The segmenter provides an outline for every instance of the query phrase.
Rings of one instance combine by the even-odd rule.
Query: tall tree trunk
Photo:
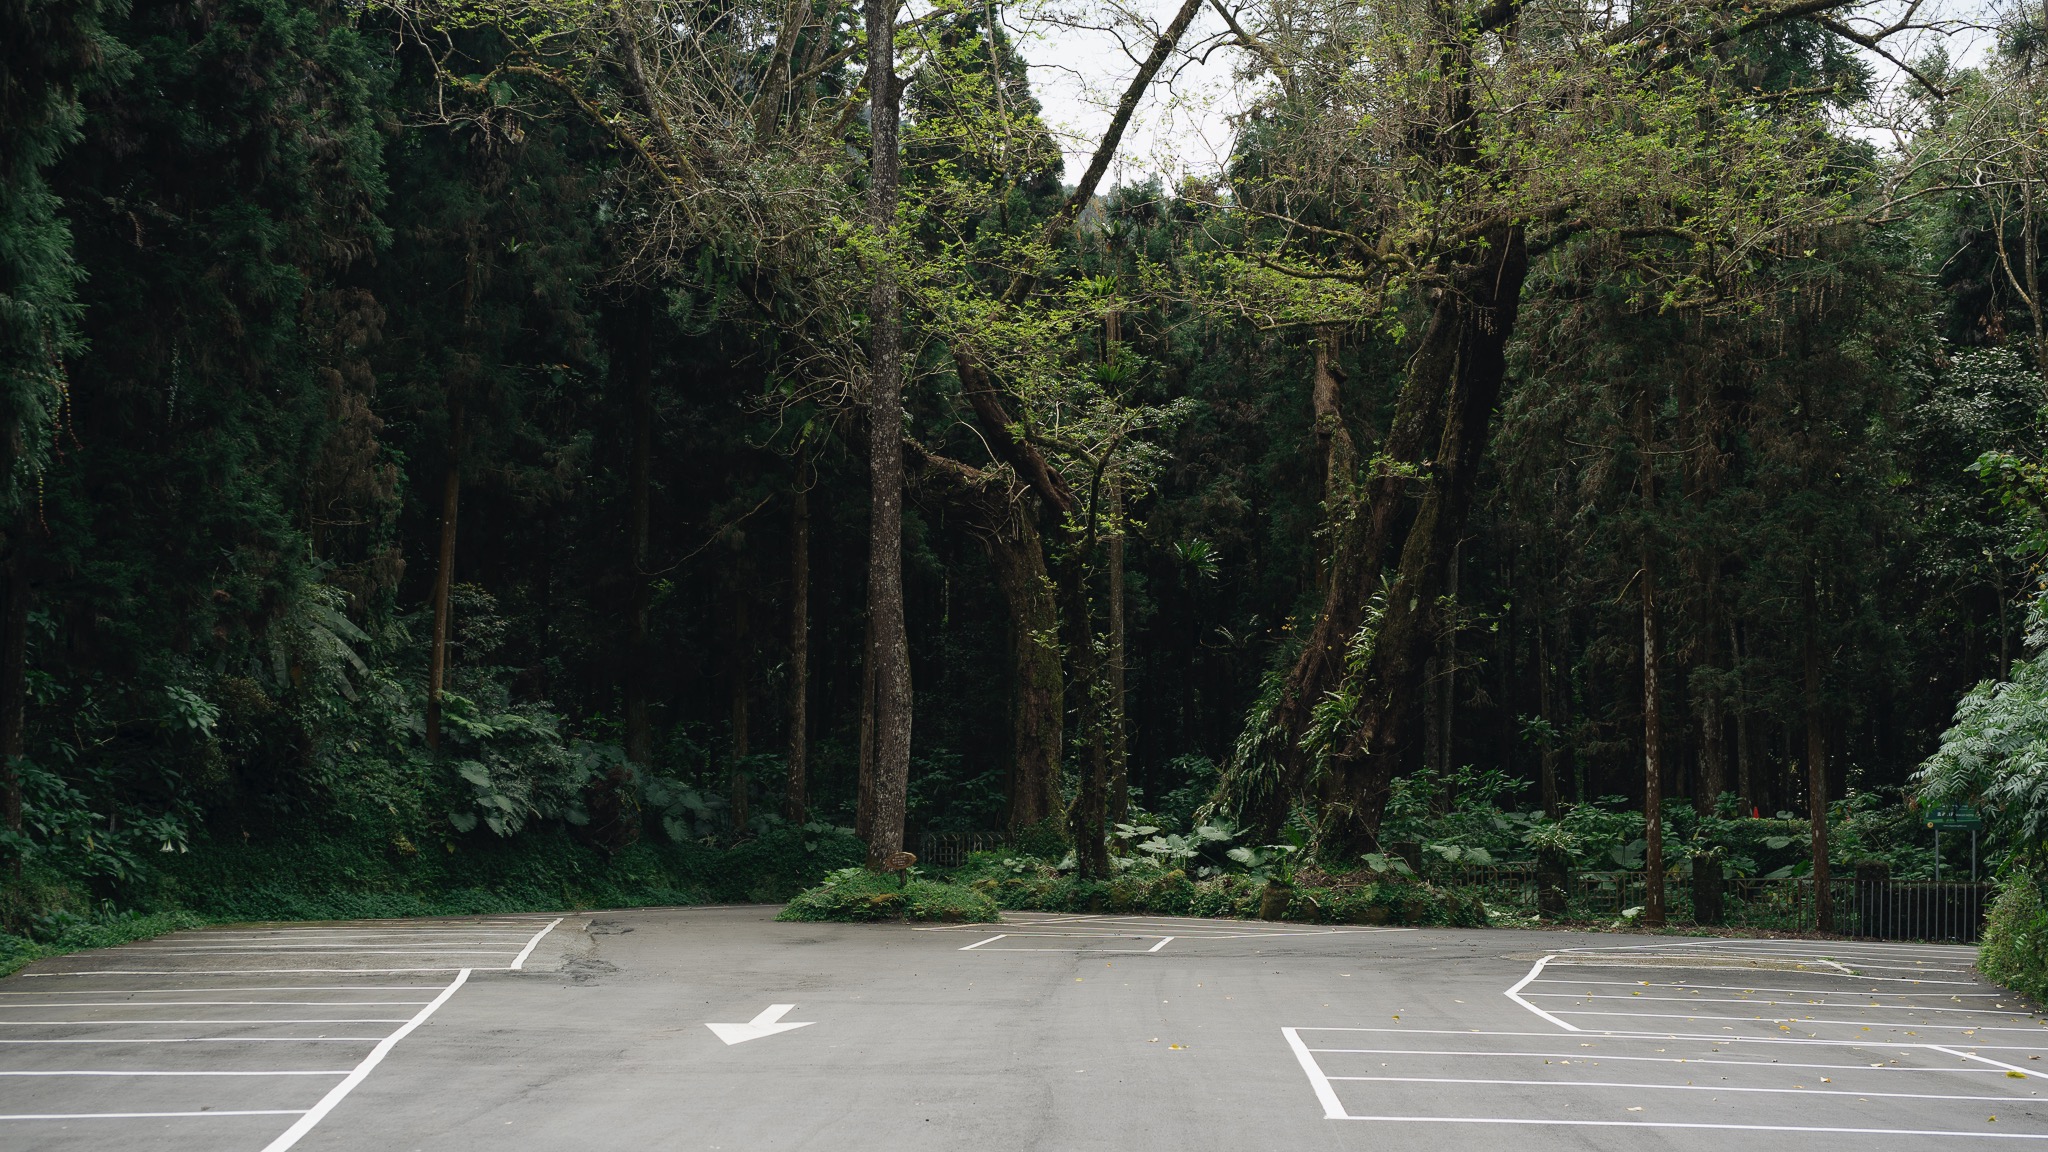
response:
[[[632,436],[629,475],[629,552],[632,563],[624,701],[625,752],[628,759],[643,766],[651,762],[652,745],[648,684],[653,662],[648,640],[653,582],[649,569],[650,541],[651,465],[654,414],[652,374],[652,310],[646,293],[635,291],[622,316],[616,351],[631,394]]]
[[[1666,920],[1662,819],[1663,765],[1658,643],[1656,617],[1654,560],[1647,542],[1642,551],[1641,577],[1644,785],[1646,901],[1643,922],[1652,927],[1662,926]]]
[[[1339,859],[1376,844],[1380,819],[1422,686],[1420,672],[1435,644],[1436,605],[1445,590],[1458,541],[1464,534],[1506,369],[1505,349],[1513,336],[1528,259],[1524,234],[1518,226],[1492,233],[1483,254],[1440,297],[1422,348],[1411,362],[1405,392],[1415,386],[1433,387],[1445,395],[1441,432],[1425,496],[1408,531],[1355,714],[1358,730],[1331,759],[1332,786],[1320,848]],[[1352,580],[1378,582],[1377,563],[1349,573]],[[1378,521],[1385,505],[1376,496],[1372,519]]]
[[[787,721],[788,737],[785,816],[793,824],[803,824],[808,816],[809,586],[810,517],[808,495],[810,481],[807,457],[799,448],[794,485],[791,530],[791,586],[789,610],[789,660]]]
[[[1653,454],[1654,426],[1647,386],[1637,399],[1637,450],[1639,454],[1639,490],[1643,519],[1640,549],[1642,664],[1646,899],[1643,920],[1647,926],[1660,927],[1666,923],[1666,900],[1662,830],[1663,768],[1663,740],[1656,596],[1657,585],[1652,522],[1657,508]]]
[[[1740,678],[1745,654],[1740,622],[1731,617],[1729,627],[1731,667],[1736,673],[1737,694],[1734,702],[1736,737],[1738,815],[1741,807],[1755,807],[1757,802],[1754,768],[1754,747],[1752,717],[1742,698],[1740,690]]]
[[[1063,750],[1065,713],[1064,679],[1058,634],[1060,625],[1059,610],[1037,530],[1026,511],[1016,508],[1016,534],[985,537],[997,582],[1010,614],[1012,701],[1008,828],[1014,834],[1057,815],[1060,805],[1060,774]]]
[[[1703,690],[1699,713],[1701,728],[1699,809],[1704,813],[1713,812],[1727,785],[1726,725],[1725,688],[1718,679],[1723,673],[1717,665],[1720,632],[1711,618],[1711,607],[1706,611],[1709,618],[1700,633],[1707,656],[1708,669],[1712,682]],[[1710,582],[1708,596],[1713,595]]]
[[[1816,593],[1817,567],[1810,564],[1804,579],[1802,651],[1806,737],[1806,769],[1811,831],[1811,855],[1817,930],[1827,932],[1834,928],[1829,856],[1827,752],[1818,630],[1818,606]]]
[[[1277,835],[1295,793],[1304,785],[1309,764],[1303,744],[1315,705],[1343,682],[1345,655],[1364,621],[1365,610],[1399,526],[1412,509],[1412,475],[1428,466],[1430,450],[1440,445],[1445,384],[1454,373],[1462,328],[1456,306],[1441,301],[1432,313],[1399,395],[1385,445],[1368,477],[1358,477],[1358,449],[1343,416],[1341,388],[1345,378],[1336,356],[1337,333],[1319,330],[1311,394],[1316,434],[1324,456],[1324,527],[1333,544],[1325,566],[1322,605],[1299,656],[1289,670],[1278,704],[1268,721],[1267,752],[1278,764],[1282,778],[1265,783],[1241,818],[1255,823],[1269,840]]]
[[[744,834],[748,822],[750,781],[746,763],[750,753],[750,636],[748,610],[747,584],[744,566],[734,584],[730,661],[731,721],[730,812],[734,833]]]
[[[0,598],[0,656],[0,815],[8,831],[19,834],[23,827],[23,790],[18,765],[26,750],[26,651],[28,618],[31,596],[26,563],[22,556],[18,533],[4,570],[5,589]],[[19,880],[21,861],[18,855],[13,862],[15,877]]]
[[[456,548],[460,487],[461,442],[464,407],[460,394],[451,394],[448,400],[449,437],[442,495],[436,570],[432,592],[433,621],[429,664],[428,693],[425,722],[427,747],[437,751],[440,745],[442,696],[444,687],[450,626],[450,596]]]
[[[1108,709],[1106,737],[1109,773],[1108,819],[1113,823],[1127,820],[1129,812],[1128,721],[1126,706],[1125,548],[1121,481],[1113,478],[1106,484],[1111,530],[1105,541],[1105,562],[1107,570],[1107,611]]]
[[[870,864],[879,865],[904,847],[912,710],[909,657],[904,612],[901,557],[904,478],[900,298],[891,254],[899,181],[898,125],[901,88],[894,71],[896,0],[866,0],[867,82],[870,100],[870,227],[883,246],[870,289],[869,403],[871,496],[868,602],[871,637],[866,661],[874,670],[873,718],[872,821],[867,837]]]
[[[1540,794],[1543,810],[1548,817],[1555,819],[1561,815],[1558,772],[1559,748],[1561,737],[1559,718],[1555,706],[1555,686],[1549,642],[1549,623],[1540,607],[1536,614],[1537,667],[1538,671],[1539,713],[1544,725],[1540,774]]]
[[[876,799],[875,764],[875,698],[876,688],[875,661],[864,658],[862,668],[857,746],[856,835],[864,842],[871,842],[875,825]],[[862,652],[871,654],[874,649],[874,628],[871,618],[865,626]]]

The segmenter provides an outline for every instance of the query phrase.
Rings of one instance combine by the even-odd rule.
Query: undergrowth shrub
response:
[[[798,894],[776,918],[785,921],[836,921],[867,922],[902,919],[917,921],[962,922],[989,922],[998,919],[998,907],[986,894],[966,886],[916,876],[903,885],[896,877],[851,867],[832,872],[822,884]]]
[[[2026,870],[2015,869],[2002,883],[1990,909],[1980,944],[1977,967],[1986,978],[2036,1000],[2048,999],[2048,903],[2043,900],[2040,880]]]
[[[1041,911],[1135,913],[1236,918],[1257,917],[1267,886],[1262,878],[1241,874],[1226,874],[1196,880],[1180,869],[1131,868],[1108,880],[1085,880],[1061,874],[1041,861],[984,853],[975,855],[952,876],[1006,909]],[[1476,892],[1439,886],[1403,876],[1380,876],[1360,883],[1340,878],[1326,885],[1290,887],[1282,915],[1285,920],[1318,923],[1483,926],[1488,922],[1484,905]]]

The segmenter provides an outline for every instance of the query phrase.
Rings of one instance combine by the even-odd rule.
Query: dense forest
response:
[[[2039,743],[1969,752],[1969,718],[2007,706],[2038,729],[2048,206],[2048,27],[2022,12],[1964,67],[1941,52],[1926,14],[1873,18],[1847,2],[1578,4],[1192,0],[1125,28],[1133,62],[1084,170],[1063,163],[1003,8],[800,0],[554,4],[538,0],[12,0],[0,6],[0,772],[7,927],[40,932],[125,907],[288,915],[651,899],[780,898],[824,872],[960,833],[1005,840],[1103,876],[1134,834],[1221,827],[1253,844],[1293,842],[1336,871],[1455,810],[1652,812],[1636,850],[1661,875],[1669,813],[1815,824],[1809,870],[1886,846],[1905,875],[1932,863],[1906,806],[1918,779],[1991,804],[1985,779]],[[1166,181],[1109,182],[1129,121],[1198,53],[1234,58],[1247,99],[1227,166]],[[1828,847],[1833,819],[1890,812],[1892,840]]]

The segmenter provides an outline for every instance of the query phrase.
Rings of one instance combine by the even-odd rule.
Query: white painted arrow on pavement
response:
[[[807,1026],[815,1022],[778,1022],[780,1017],[794,1008],[795,1004],[772,1004],[748,1023],[706,1023],[708,1027],[728,1046]]]

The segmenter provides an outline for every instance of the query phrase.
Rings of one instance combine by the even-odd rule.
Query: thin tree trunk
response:
[[[1113,823],[1127,820],[1129,812],[1129,778],[1126,694],[1125,603],[1125,536],[1122,523],[1122,482],[1113,479],[1107,484],[1112,530],[1105,541],[1105,559],[1107,571],[1108,625],[1107,647],[1109,694],[1106,738],[1109,773],[1108,819]]]
[[[425,722],[427,747],[431,750],[439,750],[441,730],[441,708],[447,662],[447,650],[450,627],[450,595],[455,560],[460,488],[460,467],[463,403],[460,395],[451,395],[448,401],[449,438],[443,486],[436,572],[432,592],[433,623],[430,652],[428,693]]]
[[[1650,523],[1656,508],[1654,460],[1651,454],[1653,428],[1648,395],[1638,397],[1638,451],[1641,456],[1639,485],[1644,517],[1641,545],[1641,573],[1644,787],[1646,899],[1643,920],[1649,927],[1661,927],[1667,922],[1662,830],[1663,760],[1656,594],[1656,569]]]
[[[1543,810],[1548,817],[1555,819],[1561,815],[1558,773],[1559,747],[1561,736],[1554,700],[1555,687],[1549,647],[1549,625],[1539,607],[1536,623],[1539,711],[1544,727],[1540,774],[1540,794]]]
[[[791,585],[789,615],[789,673],[787,718],[788,738],[785,816],[792,824],[802,824],[808,819],[809,583],[809,552],[810,534],[808,462],[803,450],[799,449],[794,486],[791,529]]]
[[[1107,507],[1104,546],[1107,607],[1107,663],[1108,695],[1105,738],[1109,775],[1106,819],[1112,823],[1126,821],[1129,813],[1128,719],[1126,706],[1125,537],[1122,481],[1113,459],[1104,462],[1109,473],[1104,484]],[[1104,318],[1103,360],[1114,363],[1121,340],[1121,314],[1113,309]]]
[[[649,632],[653,580],[649,571],[650,540],[651,460],[653,433],[652,316],[646,294],[636,292],[621,321],[628,329],[619,334],[619,354],[631,389],[632,439],[629,473],[629,550],[632,564],[624,705],[625,752],[628,759],[643,766],[651,762],[652,740],[648,700],[648,679],[652,671]]]
[[[1701,731],[1699,808],[1702,813],[1713,813],[1721,796],[1726,790],[1726,710],[1723,687],[1718,681],[1703,690],[1700,712]],[[1702,642],[1707,648],[1710,663],[1717,654],[1719,631],[1710,623],[1701,630]],[[1721,670],[1709,668],[1717,677]]]
[[[5,588],[0,621],[0,814],[8,831],[18,833],[23,829],[23,788],[17,764],[26,751],[26,653],[28,618],[31,597],[26,568],[17,538],[4,571]],[[21,863],[18,855],[12,864],[18,880]]]
[[[1731,618],[1729,626],[1731,665],[1736,673],[1738,689],[1734,704],[1736,735],[1738,814],[1741,807],[1756,806],[1752,722],[1750,712],[1742,700],[1739,685],[1744,652],[1739,622]]]
[[[1833,910],[1829,858],[1827,747],[1822,700],[1822,677],[1818,632],[1818,604],[1814,585],[1818,575],[1810,565],[1804,582],[1802,659],[1804,666],[1804,696],[1807,745],[1806,758],[1813,880],[1817,930],[1825,932],[1833,930]]]
[[[867,661],[874,668],[873,811],[867,838],[870,865],[879,865],[903,849],[913,704],[903,598],[901,556],[903,491],[901,321],[899,290],[889,255],[877,261],[869,295],[870,443],[871,499],[868,597],[871,638]],[[867,0],[866,17],[871,146],[869,200],[870,226],[879,240],[892,236],[897,210],[900,163],[897,140],[901,87],[894,73],[896,0]]]
[[[734,585],[734,601],[732,611],[733,635],[730,660],[731,724],[730,808],[733,829],[736,834],[744,834],[749,818],[749,795],[750,783],[746,762],[750,752],[750,711],[749,707],[750,645],[747,587],[744,567]]]

